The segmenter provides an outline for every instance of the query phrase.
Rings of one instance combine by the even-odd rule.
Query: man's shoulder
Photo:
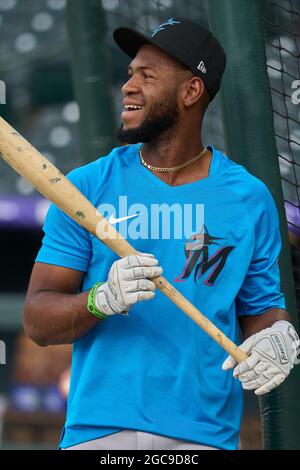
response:
[[[223,174],[224,182],[227,187],[238,194],[243,201],[251,206],[261,203],[272,198],[271,192],[265,183],[261,179],[254,175],[242,165],[234,161],[229,157],[221,153],[223,160]]]
[[[100,156],[95,160],[84,165],[78,167],[72,170],[69,174],[83,175],[88,174],[94,174],[95,170],[99,168],[103,168],[112,164],[116,164],[122,162],[131,155],[133,151],[135,146],[131,145],[127,145],[125,146],[115,147],[108,153]]]
[[[99,181],[99,179],[108,177],[108,175],[111,171],[115,171],[125,165],[129,165],[134,149],[132,144],[127,146],[115,147],[109,153],[102,156],[91,162],[76,168],[69,172],[67,176],[71,182],[82,189],[87,183],[91,183],[95,180]]]

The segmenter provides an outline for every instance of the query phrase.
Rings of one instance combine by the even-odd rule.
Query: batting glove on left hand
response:
[[[292,324],[283,320],[275,322],[270,328],[264,329],[245,340],[240,347],[244,351],[250,355],[248,359],[238,364],[232,356],[227,357],[222,366],[223,370],[228,370],[234,367],[233,376],[241,381],[242,385],[245,390],[255,390],[255,395],[262,395],[268,393],[282,383],[289,374],[294,365],[299,353],[299,338],[297,333]]]

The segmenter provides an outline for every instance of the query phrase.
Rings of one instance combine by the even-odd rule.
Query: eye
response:
[[[146,79],[150,78],[150,79],[155,77],[151,76],[146,73],[144,73],[144,78]]]

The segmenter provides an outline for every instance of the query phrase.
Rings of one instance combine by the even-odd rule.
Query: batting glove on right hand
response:
[[[150,279],[160,276],[163,272],[162,268],[157,266],[158,262],[152,254],[142,253],[139,255],[130,255],[114,262],[111,267],[108,276],[108,281],[98,287],[95,296],[95,302],[98,309],[106,315],[110,315],[123,313],[127,313],[131,306],[140,301],[152,299],[155,295],[156,286]]]

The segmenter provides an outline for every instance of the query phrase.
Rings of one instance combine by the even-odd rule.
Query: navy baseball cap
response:
[[[143,35],[135,30],[125,27],[120,27],[115,30],[113,34],[114,39],[117,44],[129,57],[134,58],[141,47],[148,44],[155,45],[186,67],[202,79],[212,101],[219,90],[226,63],[226,58],[224,50],[217,39],[207,30],[201,26],[187,19],[180,17],[169,19],[155,28],[148,36]]]

